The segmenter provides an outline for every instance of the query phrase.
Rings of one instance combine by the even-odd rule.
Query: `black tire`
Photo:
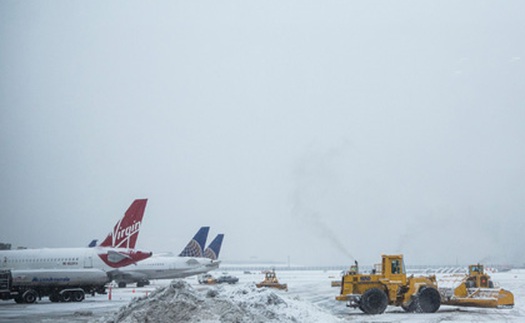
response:
[[[119,282],[118,285],[119,288],[125,288],[127,284],[124,282]]]
[[[54,293],[49,296],[49,300],[54,303],[59,302],[60,300],[60,295],[56,293]]]
[[[402,305],[401,306],[403,310],[409,313],[417,312],[416,311],[416,303],[413,299],[409,304],[408,306]]]
[[[439,293],[435,288],[429,287],[423,287],[418,293],[415,302],[416,307],[416,312],[421,313],[432,313],[436,312],[439,308],[441,303],[441,297]]]
[[[488,288],[494,288],[494,282],[491,280],[489,280],[488,284]]]
[[[24,300],[22,296],[16,296],[14,299],[17,304],[23,304],[24,302]]]
[[[145,285],[145,283],[141,281],[139,282],[137,282],[136,285],[137,288],[144,287]]]
[[[359,308],[366,314],[380,314],[384,312],[388,304],[388,298],[385,292],[378,288],[373,288],[366,291],[361,297]]]
[[[61,296],[61,301],[64,302],[71,302],[72,300],[72,293],[70,292],[63,292]]]
[[[35,303],[38,297],[38,294],[33,290],[29,290],[25,292],[22,297],[24,301],[24,303],[30,304]]]
[[[72,301],[75,302],[81,302],[83,301],[85,297],[85,293],[81,291],[74,291],[76,292],[72,292]]]

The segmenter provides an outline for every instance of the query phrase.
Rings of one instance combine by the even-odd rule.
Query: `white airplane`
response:
[[[113,230],[99,246],[80,248],[49,248],[14,250],[4,250],[0,251],[0,269],[24,270],[37,269],[47,269],[51,270],[60,269],[88,269],[93,268],[102,270],[106,273],[119,268],[133,264],[150,257],[153,253],[140,250],[134,249],[141,225],[145,209],[147,203],[147,199],[137,199],[130,206],[122,219],[118,221]]]
[[[131,266],[119,269],[111,273],[111,278],[117,282],[119,287],[125,287],[129,283],[136,283],[138,288],[148,284],[150,279],[167,279],[182,278],[205,273],[210,271],[219,267],[220,261],[217,260],[224,235],[220,233],[208,247],[204,250],[209,227],[202,227],[178,256],[168,255],[156,255],[139,263],[135,266]]]

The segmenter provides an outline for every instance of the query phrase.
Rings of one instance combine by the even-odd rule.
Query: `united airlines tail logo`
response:
[[[181,253],[180,256],[183,257],[202,257],[202,250],[198,242],[192,239]]]
[[[210,258],[208,259],[216,260],[217,258],[216,254],[215,253],[212,249],[208,248],[205,251],[205,255],[204,253],[205,258]]]

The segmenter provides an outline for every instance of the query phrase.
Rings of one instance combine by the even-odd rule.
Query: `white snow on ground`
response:
[[[309,303],[281,296],[270,289],[259,289],[252,283],[226,288],[222,286],[212,288],[206,291],[198,291],[182,280],[175,280],[167,287],[158,290],[147,297],[142,297],[133,301],[128,305],[120,309],[118,313],[106,321],[127,323],[151,321],[156,322],[306,322],[335,322],[339,320],[332,315]]]
[[[357,309],[347,308],[344,303],[336,301],[335,297],[339,292],[339,288],[329,286],[330,282],[340,278],[338,271],[281,271],[276,273],[280,281],[288,284],[289,291],[253,289],[253,284],[263,279],[262,273],[244,274],[240,272],[229,272],[239,278],[240,282],[235,285],[207,286],[199,285],[195,277],[191,277],[184,280],[179,299],[175,299],[175,291],[170,292],[163,289],[171,284],[171,280],[158,280],[143,288],[130,287],[112,289],[112,301],[108,300],[108,295],[87,296],[85,301],[78,303],[52,303],[44,298],[36,304],[17,304],[13,301],[0,301],[0,322],[105,322],[117,319],[122,312],[125,322],[134,322],[131,317],[141,311],[152,313],[153,317],[159,317],[164,312],[174,311],[168,307],[164,308],[160,305],[171,304],[191,317],[181,321],[219,322],[222,314],[224,322],[241,314],[246,316],[241,318],[238,322],[294,322],[336,322],[340,321],[369,322],[525,322],[525,270],[513,270],[509,272],[491,274],[494,281],[499,283],[501,287],[511,291],[515,297],[515,306],[511,309],[486,309],[451,306],[442,306],[437,313],[429,314],[406,313],[400,308],[389,306],[383,315],[366,315]],[[125,316],[126,308],[137,309],[129,316]],[[162,294],[163,300],[157,300]],[[198,305],[192,309],[191,304]]]

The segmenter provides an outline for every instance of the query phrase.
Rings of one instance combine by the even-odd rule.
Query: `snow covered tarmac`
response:
[[[289,292],[271,290],[288,306],[275,311],[275,318],[282,320],[279,311],[290,311],[290,322],[295,318],[299,318],[298,322],[318,322],[322,321],[343,322],[347,321],[370,322],[480,322],[525,322],[525,270],[514,270],[509,272],[492,274],[492,278],[503,287],[513,292],[515,297],[515,308],[502,310],[492,309],[462,308],[453,306],[442,306],[436,314],[422,314],[406,313],[400,308],[389,306],[384,314],[372,316],[364,314],[358,310],[347,308],[344,303],[334,300],[340,289],[330,286],[330,282],[339,278],[339,272],[307,271],[282,271],[276,272],[280,281],[288,284]],[[88,296],[83,303],[52,303],[45,299],[36,304],[15,304],[13,300],[0,302],[0,321],[19,322],[101,322],[113,319],[119,308],[132,302],[138,306],[137,298],[146,296],[151,297],[155,290],[170,285],[170,280],[152,281],[152,285],[142,288],[129,287],[122,289],[112,289],[112,300],[108,301],[108,295]],[[195,277],[186,279],[194,293],[201,295],[204,300],[209,290],[216,290],[239,303],[243,296],[251,301],[248,307],[255,311],[261,310],[254,307],[253,302],[258,302],[257,296],[267,301],[270,294],[261,292],[254,296],[251,284],[263,280],[263,274],[244,274],[240,272],[228,272],[240,278],[239,283],[235,285],[207,286],[199,285]],[[195,308],[195,320],[201,318],[200,308]],[[262,306],[268,308],[281,305]],[[142,306],[149,301],[144,299]],[[299,316],[301,311],[307,314]],[[219,320],[207,320],[211,322]]]

